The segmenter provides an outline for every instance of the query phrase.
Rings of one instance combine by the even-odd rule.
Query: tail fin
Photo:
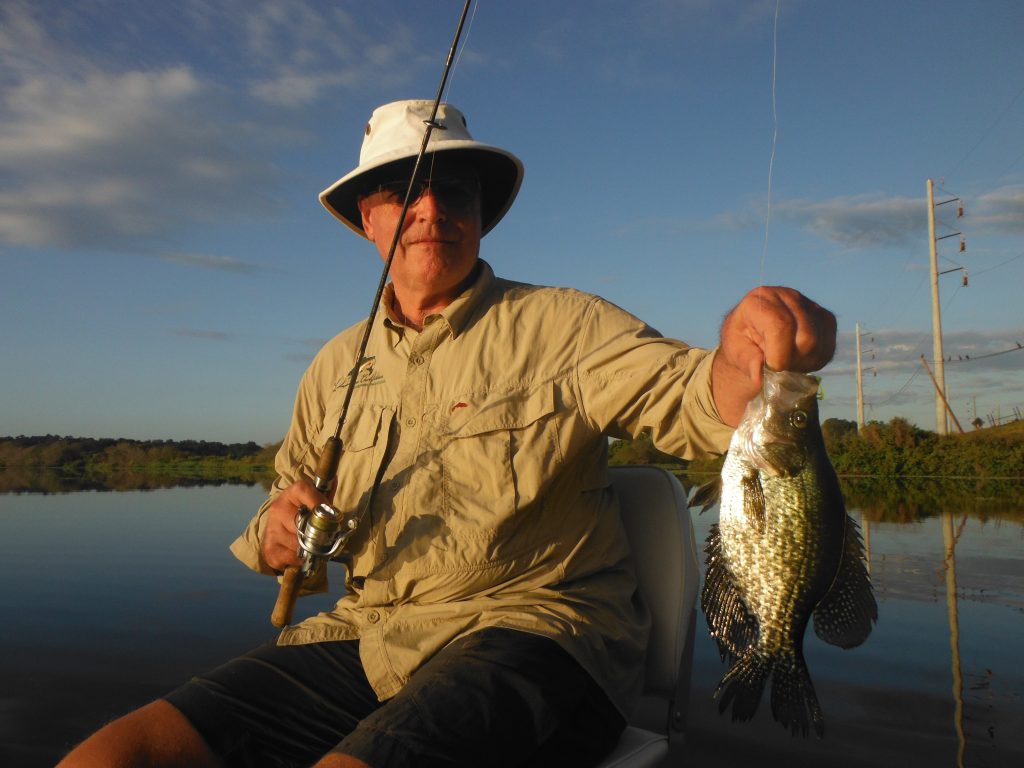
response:
[[[819,739],[824,735],[824,724],[823,715],[805,662],[801,654],[790,659],[776,663],[772,682],[771,703],[773,718],[789,729],[792,735],[799,733],[804,736],[808,735],[809,719]]]
[[[759,705],[767,679],[772,670],[773,660],[756,652],[756,648],[747,648],[724,676],[714,692],[714,698],[719,698],[719,713],[724,712],[732,703],[732,721],[747,721],[753,717]]]

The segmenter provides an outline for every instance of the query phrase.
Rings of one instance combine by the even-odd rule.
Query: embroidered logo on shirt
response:
[[[384,378],[382,374],[378,373],[375,368],[375,357],[365,357],[360,363],[354,386],[356,388],[378,385],[384,382]],[[347,386],[351,373],[338,381],[334,386],[335,391],[341,389]]]

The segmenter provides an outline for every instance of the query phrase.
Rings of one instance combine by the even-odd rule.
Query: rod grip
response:
[[[316,487],[322,493],[326,493],[337,474],[342,448],[342,441],[336,436],[331,436],[325,445],[316,469]]]
[[[271,623],[278,628],[283,628],[290,625],[295,604],[303,579],[301,569],[296,566],[288,566],[284,571],[277,600],[271,615]]]

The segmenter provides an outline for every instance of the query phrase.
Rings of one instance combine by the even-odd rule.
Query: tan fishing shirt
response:
[[[625,713],[640,688],[649,617],[636,595],[630,555],[607,471],[607,435],[632,438],[648,428],[658,448],[684,458],[725,449],[732,431],[718,418],[710,388],[712,354],[666,338],[621,309],[597,297],[568,289],[531,286],[500,279],[482,261],[476,282],[441,313],[427,317],[421,332],[402,326],[390,309],[393,293],[389,285],[358,378],[342,438],[344,449],[334,503],[341,511],[368,509],[347,550],[351,557],[345,593],[335,608],[282,631],[281,645],[358,638],[366,675],[382,701],[396,693],[423,662],[459,635],[495,625],[552,637],[579,661]],[[271,497],[300,477],[311,478],[325,441],[333,434],[364,323],[340,333],[320,351],[301,380],[290,429],[276,459],[277,478]],[[258,552],[268,501],[231,548],[251,569],[273,574]]]

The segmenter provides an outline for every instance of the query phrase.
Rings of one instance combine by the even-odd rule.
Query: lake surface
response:
[[[145,491],[0,494],[0,550],[6,579],[0,604],[0,766],[51,766],[65,750],[105,721],[158,696],[191,675],[275,636],[269,620],[277,585],[246,570],[226,549],[265,496],[260,486],[206,486]],[[699,615],[687,738],[679,750],[680,766],[738,766],[752,763],[794,766],[1019,766],[1024,764],[1024,495],[988,497],[984,491],[962,485],[956,493],[944,490],[932,502],[918,489],[903,494],[860,492],[848,497],[848,507],[865,528],[880,619],[865,645],[847,652],[822,644],[810,631],[805,642],[808,663],[825,715],[825,738],[795,738],[771,720],[766,702],[751,723],[735,724],[719,714],[710,696],[725,669]],[[301,600],[296,614],[305,615],[330,606],[332,597]],[[716,514],[694,515],[695,530],[702,543]]]

